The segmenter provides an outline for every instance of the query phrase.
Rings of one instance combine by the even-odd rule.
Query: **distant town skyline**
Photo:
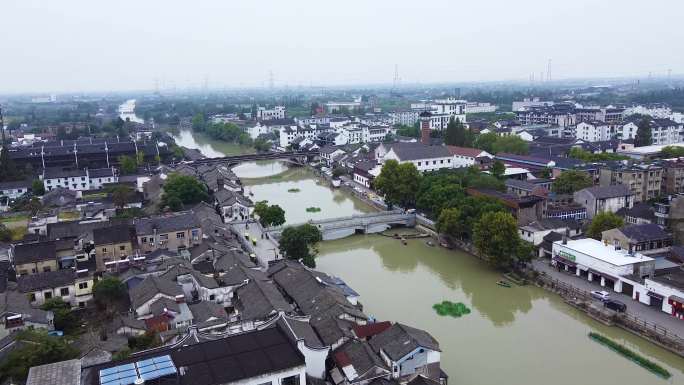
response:
[[[0,93],[147,90],[156,88],[289,87],[367,84],[418,83],[498,81],[519,81],[603,77],[661,77],[684,74],[684,53],[675,49],[684,39],[684,31],[675,27],[684,8],[682,3],[655,0],[646,6],[634,0],[608,0],[598,3],[588,0],[557,3],[535,0],[508,1],[496,0],[462,3],[450,1],[402,2],[380,0],[369,3],[357,1],[326,5],[312,1],[284,2],[270,1],[185,3],[179,1],[113,2],[104,4],[79,0],[59,3],[30,0],[3,4],[2,22],[5,33],[0,41],[5,58],[0,76]]]

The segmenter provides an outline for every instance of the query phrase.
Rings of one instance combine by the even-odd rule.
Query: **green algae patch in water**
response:
[[[628,359],[657,375],[668,380],[671,376],[670,372],[663,367],[620,344],[600,334],[591,331],[588,336],[593,340],[607,347]]]
[[[470,313],[471,311],[466,305],[461,302],[455,303],[446,300],[442,302],[434,305],[433,304],[433,309],[441,316],[449,316],[457,318]]]
[[[306,207],[306,212],[312,212],[310,213],[320,212],[321,210],[321,208],[317,207],[308,207],[307,209]]]
[[[299,188],[291,188],[287,190],[289,193],[297,193],[301,191]]]

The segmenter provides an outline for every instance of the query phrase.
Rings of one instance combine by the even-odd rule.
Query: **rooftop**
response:
[[[26,385],[43,385],[47,384],[54,385],[78,385],[81,381],[81,361],[78,359],[73,359],[32,367],[30,368]]]
[[[603,261],[616,266],[624,266],[644,262],[653,261],[653,258],[651,258],[639,253],[629,254],[627,250],[616,250],[613,245],[607,245],[600,241],[590,238],[583,238],[585,239],[569,240],[565,246],[559,240],[553,243]]]

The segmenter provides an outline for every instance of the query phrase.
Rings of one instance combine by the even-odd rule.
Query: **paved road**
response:
[[[262,227],[257,222],[252,222],[248,224],[242,223],[233,223],[232,225],[238,232],[241,235],[249,234],[249,237],[258,241],[255,246],[249,239],[249,243],[257,257],[259,264],[263,267],[268,267],[268,262],[281,258],[278,248],[278,243],[271,238],[267,239],[262,236]]]
[[[684,338],[684,320],[679,320],[666,313],[661,310],[641,303],[624,294],[614,292],[610,287],[601,287],[599,282],[590,282],[584,278],[578,277],[570,272],[558,271],[555,267],[551,266],[548,260],[542,259],[538,259],[533,261],[534,268],[539,271],[543,271],[548,275],[580,289],[588,291],[597,290],[604,290],[609,292],[611,297],[626,304],[628,313],[645,320],[648,322],[657,324]],[[597,299],[596,303],[601,303]]]

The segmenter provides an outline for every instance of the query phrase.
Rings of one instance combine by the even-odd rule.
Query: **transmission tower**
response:
[[[399,65],[395,64],[394,74],[393,83],[393,89],[396,89],[399,85],[401,80],[399,76],[398,67],[398,66]]]
[[[550,82],[551,80],[551,67],[552,59],[549,59],[547,65],[547,82]]]
[[[269,89],[272,90],[274,89],[274,78],[273,71],[269,71]]]

